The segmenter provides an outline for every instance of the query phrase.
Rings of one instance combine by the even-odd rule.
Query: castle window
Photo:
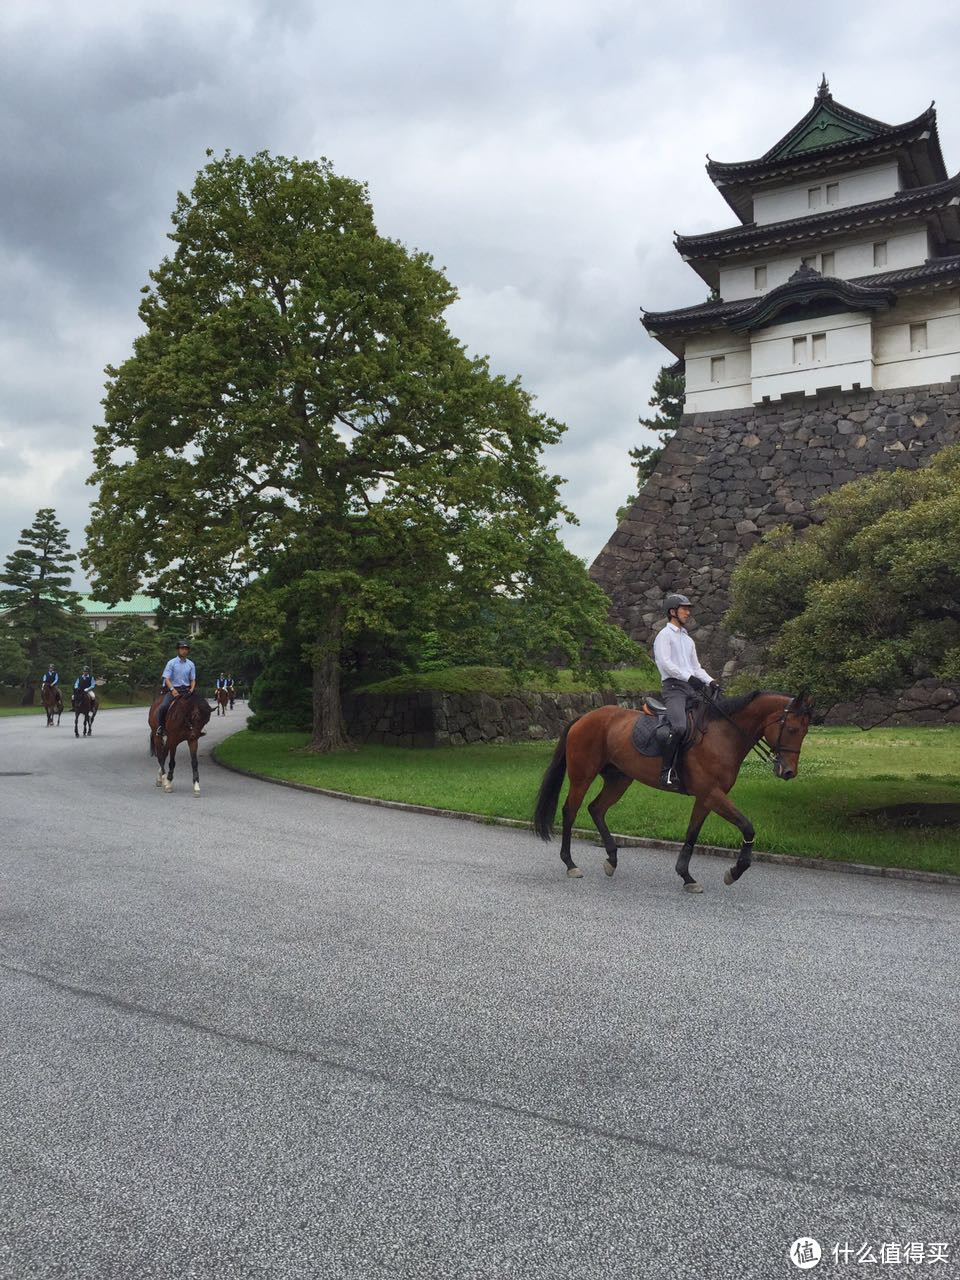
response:
[[[725,356],[711,357],[711,382],[718,383],[724,380],[725,374]]]
[[[831,252],[822,253],[821,268],[821,274],[825,276],[833,276],[835,272],[835,254]]]
[[[754,288],[757,290],[765,290],[767,286],[767,270],[766,266],[759,266],[754,268]]]
[[[826,360],[826,333],[812,334],[812,354],[814,363],[824,363]]]
[[[826,205],[835,205],[839,203],[839,183],[826,183]]]
[[[918,323],[909,325],[910,346],[910,350],[915,352],[922,351],[927,349],[927,327],[926,323]]]
[[[806,363],[807,357],[807,338],[805,337],[793,337],[793,361],[794,365],[802,365]]]
[[[817,209],[821,207],[822,203],[823,189],[819,186],[808,189],[808,207],[811,209]]]
[[[873,262],[875,267],[884,266],[887,264],[887,242],[876,242],[873,246]]]

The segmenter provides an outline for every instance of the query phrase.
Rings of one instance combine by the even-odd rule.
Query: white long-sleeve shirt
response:
[[[691,676],[695,676],[707,683],[712,683],[713,677],[700,665],[694,642],[684,628],[671,622],[664,626],[655,639],[653,652],[655,661],[662,679],[672,678],[686,681]]]

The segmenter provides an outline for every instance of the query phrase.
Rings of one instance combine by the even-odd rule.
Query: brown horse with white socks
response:
[[[172,791],[177,746],[183,741],[187,741],[191,759],[194,795],[200,795],[198,763],[198,740],[211,716],[212,709],[208,701],[195,693],[182,695],[174,699],[166,714],[164,736],[158,733],[159,711],[164,695],[160,695],[151,706],[148,715],[150,730],[150,754],[158,759],[158,770],[155,785],[168,793]],[[166,772],[164,766],[170,756]]]
[[[803,693],[795,697],[767,691],[756,691],[739,698],[704,699],[703,720],[684,756],[680,774],[685,792],[694,797],[694,806],[676,868],[688,892],[703,891],[689,873],[689,865],[700,830],[709,813],[714,812],[738,828],[744,838],[736,864],[725,872],[724,883],[733,884],[751,864],[755,827],[727,798],[746,756],[753,749],[771,763],[775,776],[787,781],[797,775],[801,747],[814,711]],[[588,807],[607,854],[604,871],[613,876],[617,866],[617,846],[605,822],[605,814],[635,780],[659,789],[660,757],[641,755],[632,744],[632,731],[640,711],[605,705],[575,720],[564,729],[540,787],[534,818],[534,831],[545,840],[550,840],[564,776],[569,774],[569,790],[563,806],[561,857],[570,877],[582,876],[571,855],[571,834],[576,815],[595,777],[603,776],[604,787]]]

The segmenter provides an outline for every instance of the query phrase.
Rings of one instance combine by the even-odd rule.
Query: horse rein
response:
[[[787,718],[790,713],[791,704],[787,704],[779,716],[772,717],[760,727],[759,736],[756,742],[750,742],[749,750],[757,754],[760,759],[769,764],[775,764],[782,753],[800,755],[800,748],[793,749],[782,747],[782,740]],[[718,705],[715,699],[706,697],[698,691],[698,695],[702,701],[710,705],[726,720],[731,724],[741,737],[749,742],[751,737]],[[776,744],[772,749],[764,739],[765,729],[777,719],[779,725],[779,732]]]

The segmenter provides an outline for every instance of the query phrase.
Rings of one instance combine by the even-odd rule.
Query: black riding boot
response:
[[[660,787],[676,790],[680,789],[680,778],[674,766],[680,745],[680,735],[673,732],[663,750],[660,780]]]

